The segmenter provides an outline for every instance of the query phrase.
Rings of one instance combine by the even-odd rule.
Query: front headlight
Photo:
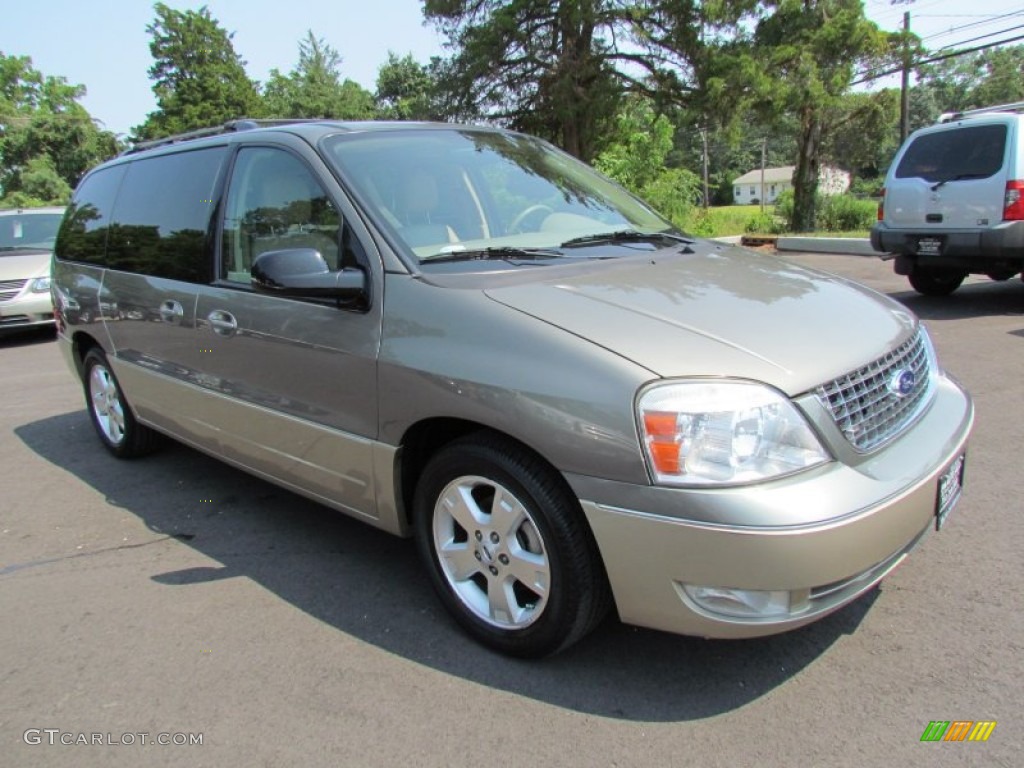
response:
[[[42,293],[50,291],[50,277],[39,277],[32,280],[30,286],[30,291],[33,293]]]
[[[757,383],[741,381],[679,381],[652,386],[638,400],[638,419],[647,460],[656,483],[675,485],[725,485],[755,482],[784,475],[829,461],[830,457],[797,409],[781,393]]]

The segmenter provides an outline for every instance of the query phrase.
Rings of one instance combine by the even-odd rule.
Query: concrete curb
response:
[[[805,236],[772,236],[771,239],[777,251],[804,252],[813,252],[831,254],[841,254],[874,257],[883,256],[879,252],[875,251],[867,238],[836,238]],[[740,245],[744,235],[717,237],[714,241],[732,245]]]
[[[813,252],[832,254],[844,254],[875,257],[883,255],[873,249],[868,239],[864,238],[793,237],[784,237],[780,236],[775,244],[778,251]]]

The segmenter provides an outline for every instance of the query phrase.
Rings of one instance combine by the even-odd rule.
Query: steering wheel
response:
[[[509,233],[516,233],[520,232],[520,226],[532,215],[543,212],[548,214],[553,213],[553,209],[549,206],[544,204],[535,204],[527,207],[517,214],[509,225],[508,229]]]

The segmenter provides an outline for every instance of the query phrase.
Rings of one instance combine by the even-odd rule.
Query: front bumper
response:
[[[25,288],[15,297],[7,301],[0,302],[0,332],[7,332],[54,325],[54,312],[51,297],[49,291],[38,293],[30,292],[27,283]]]
[[[934,524],[939,477],[965,449],[974,416],[968,395],[951,380],[943,378],[928,412],[897,440],[856,464],[839,461],[783,480],[738,488],[710,490],[633,487],[575,476],[569,478],[577,492],[603,558],[620,617],[624,622],[682,634],[724,638],[738,638],[773,634],[802,626],[839,608],[863,594],[899,564]],[[770,617],[737,617],[705,609],[690,597],[683,585],[791,593],[795,599],[791,611]],[[639,504],[626,504],[631,494]]]

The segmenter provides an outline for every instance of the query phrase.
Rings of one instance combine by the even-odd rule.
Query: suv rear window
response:
[[[1001,169],[1004,162],[1007,128],[1004,124],[982,125],[957,127],[920,135],[910,145],[901,159],[895,174],[896,178],[921,178],[927,181],[947,181],[988,178]]]

